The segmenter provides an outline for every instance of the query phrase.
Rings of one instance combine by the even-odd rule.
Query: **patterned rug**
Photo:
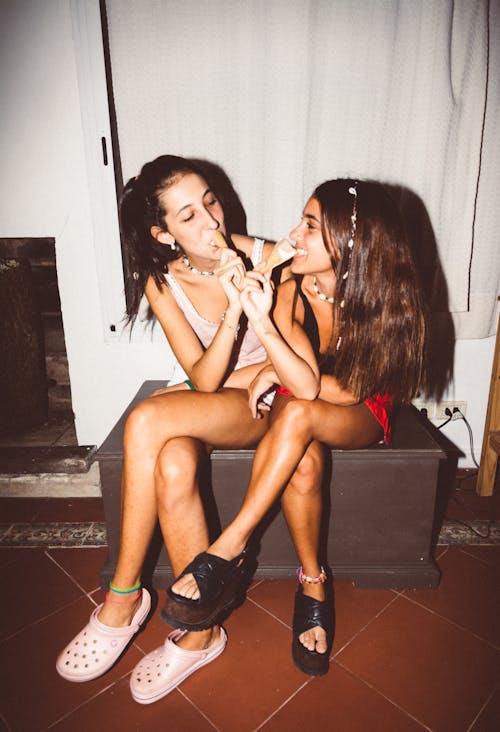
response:
[[[86,548],[106,546],[107,542],[105,523],[100,522],[76,523],[60,523],[35,524],[31,523],[0,524],[0,548],[14,547],[18,548],[35,547],[77,547]],[[483,520],[466,521],[446,520],[443,525],[439,534],[438,545],[471,545],[475,544],[492,545],[500,544],[500,522],[490,522]]]

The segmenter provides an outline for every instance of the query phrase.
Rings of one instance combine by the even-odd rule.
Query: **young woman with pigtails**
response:
[[[208,530],[198,484],[199,467],[208,446],[239,448],[256,446],[268,427],[269,412],[261,404],[257,410],[249,408],[249,386],[269,359],[250,318],[244,314],[240,296],[248,267],[262,265],[274,249],[268,242],[227,232],[221,203],[202,170],[189,159],[166,155],[147,164],[125,187],[120,206],[120,217],[129,274],[126,284],[129,322],[136,318],[144,294],[188,380],[156,393],[133,409],[125,426],[122,477],[122,512],[120,549],[115,573],[104,603],[94,609],[89,622],[61,652],[55,668],[68,681],[81,682],[99,677],[114,665],[149,615],[151,596],[140,580],[145,556],[158,518],[174,575],[209,545]],[[131,692],[136,701],[148,704],[166,695],[192,673],[213,660],[223,652],[227,639],[216,612],[202,627],[173,631],[162,646],[137,665],[131,677]],[[316,513],[324,458],[320,445],[312,442],[283,493],[290,506],[288,518],[292,533],[302,531],[303,515]],[[150,664],[150,656],[156,664],[161,661],[163,673],[152,682],[142,663]],[[302,541],[307,550],[302,561],[307,566],[315,552],[315,537]],[[314,355],[306,338],[303,364],[314,361]],[[300,395],[313,396],[294,383]],[[239,578],[240,570],[233,572],[233,584]]]

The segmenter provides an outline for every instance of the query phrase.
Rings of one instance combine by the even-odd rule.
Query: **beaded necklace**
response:
[[[185,265],[188,270],[197,275],[206,276],[212,276],[216,273],[213,271],[206,271],[200,270],[193,266],[191,264],[186,256],[183,256],[182,259],[183,264]]]

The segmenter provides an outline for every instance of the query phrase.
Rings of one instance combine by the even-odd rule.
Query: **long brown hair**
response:
[[[351,391],[361,400],[376,393],[390,393],[400,402],[408,402],[417,394],[422,377],[425,341],[425,321],[423,300],[413,260],[398,207],[383,184],[377,182],[338,179],[325,182],[314,191],[313,196],[319,203],[322,214],[322,231],[325,245],[330,252],[337,281],[335,294],[333,334],[329,349],[331,371],[342,387]],[[354,201],[356,205],[355,230],[352,249],[348,245],[353,233]]]

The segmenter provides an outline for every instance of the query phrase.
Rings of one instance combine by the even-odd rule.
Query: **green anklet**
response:
[[[134,586],[130,588],[124,589],[119,588],[115,587],[111,581],[109,583],[109,587],[112,592],[119,594],[124,594],[122,595],[129,594],[135,592],[140,589],[141,589],[142,585],[141,582],[138,583]]]

